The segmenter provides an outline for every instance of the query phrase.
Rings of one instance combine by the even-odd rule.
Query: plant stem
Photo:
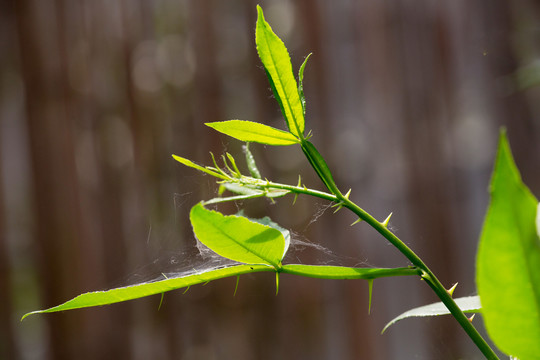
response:
[[[387,224],[379,222],[375,218],[344,196],[335,185],[330,172],[323,158],[312,144],[304,140],[301,145],[304,152],[308,160],[317,173],[321,178],[323,182],[333,194],[335,199],[334,201],[341,206],[346,207],[371,226],[384,237],[394,246],[415,266],[421,271],[421,278],[428,284],[480,350],[485,355],[487,359],[500,359],[478,332],[438,279],[429,268],[414,251],[407,246],[406,244],[387,228]],[[323,197],[329,199],[329,196]],[[334,186],[327,186],[331,184]]]
[[[450,312],[473,341],[484,355],[489,359],[499,359],[495,353],[474,327],[471,322],[459,307],[438,279],[424,262],[401,240],[384,225],[351,201],[344,197],[339,196],[344,207],[348,208],[377,231],[393,245],[414,265],[422,271],[421,277],[432,289],[439,298],[446,306]]]

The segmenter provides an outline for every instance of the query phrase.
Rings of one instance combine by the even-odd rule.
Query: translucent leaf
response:
[[[382,277],[397,276],[403,276],[418,275],[418,270],[413,268],[360,268],[336,266],[316,265],[290,264],[282,265],[282,272],[302,276],[327,279],[373,279]]]
[[[231,183],[227,182],[222,184],[221,185],[227,190],[237,194],[244,195],[263,195],[264,191],[259,189],[255,189],[238,183]]]
[[[482,312],[488,333],[496,345],[505,353],[523,359],[540,359],[540,243],[535,224],[537,213],[538,201],[521,181],[521,177],[512,157],[511,151],[505,134],[501,133],[497,157],[490,187],[491,199],[481,236],[477,258],[477,279],[478,292],[482,302]]]
[[[400,320],[413,317],[422,317],[446,315],[450,313],[447,307],[441,302],[431,304],[412,309],[403,313],[392,320],[385,326],[382,332],[386,331],[386,329]],[[476,312],[480,312],[481,308],[480,300],[479,296],[471,296],[454,299],[456,303],[463,312],[467,313]]]
[[[258,14],[258,18],[256,26],[256,44],[257,50],[271,84],[275,96],[279,103],[290,132],[298,138],[302,138],[304,130],[304,119],[303,108],[301,103],[296,80],[294,76],[290,59],[288,52],[284,44],[279,37],[275,34],[270,26],[265,20],[261,7],[257,5]]]
[[[202,283],[227,277],[250,273],[268,271],[275,271],[272,267],[265,265],[234,265],[229,267],[216,269],[188,275],[183,277],[173,278],[123,287],[105,291],[99,291],[84,293],[60,305],[48,309],[31,312],[24,315],[22,319],[33,314],[48,313],[111,304],[141,298]]]
[[[290,245],[290,238],[291,238],[289,230],[286,229],[280,226],[276,223],[272,221],[268,216],[259,219],[247,218],[250,220],[257,223],[267,226],[271,227],[281,232],[282,235],[285,242],[283,252],[281,256],[281,260],[284,257],[288,250]]]
[[[305,97],[303,87],[303,80],[305,67],[307,63],[308,60],[312,54],[311,52],[305,59],[301,66],[299,70],[298,79],[298,89],[300,100],[301,102],[304,115],[305,115],[306,109],[305,110],[306,104]]]
[[[227,120],[229,121],[214,122],[204,124],[220,132],[245,142],[255,142],[270,145],[282,146],[298,144],[300,141],[295,136],[288,132],[281,130],[262,124],[254,122],[241,120]]]
[[[190,167],[208,174],[212,176],[226,180],[230,179],[229,178],[217,172],[201,166],[195,163],[190,160],[173,154],[172,157],[177,161],[186,166]]]
[[[261,175],[259,169],[258,169],[254,158],[250,150],[249,149],[249,142],[248,142],[243,146],[243,150],[245,154],[246,161],[248,168],[248,169],[252,177],[259,179],[261,179]]]
[[[270,198],[275,198],[284,196],[290,193],[290,191],[281,189],[271,188],[267,188],[263,190],[258,187],[251,187],[247,184],[231,183],[223,183],[222,186],[226,189],[234,193],[244,195],[254,195],[254,197],[259,196],[264,196]]]
[[[245,217],[233,215],[227,216],[215,211],[205,209],[201,203],[193,207],[190,213],[190,218],[194,233],[203,244],[221,256],[238,262],[252,264],[267,264],[279,269],[286,247],[286,242],[282,233],[275,228],[252,221]]]

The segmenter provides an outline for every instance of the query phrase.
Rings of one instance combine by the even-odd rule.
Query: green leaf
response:
[[[405,312],[393,319],[386,325],[382,331],[383,334],[388,327],[403,319],[414,317],[424,317],[446,315],[451,313],[446,306],[441,302],[435,303],[415,308]],[[479,295],[459,298],[454,299],[459,308],[466,313],[471,313],[480,312],[481,308]]]
[[[247,143],[243,146],[243,150],[245,154],[246,161],[248,168],[249,171],[252,177],[257,179],[261,179],[261,175],[259,169],[258,169],[254,158],[250,150],[249,149],[249,142],[245,142]]]
[[[261,189],[259,185],[253,185],[253,188],[248,184],[233,183],[227,182],[220,185],[225,189],[237,194],[244,195],[248,195],[252,197],[252,198],[261,197],[275,198],[282,197],[290,193],[290,191],[281,189],[271,188],[267,188]],[[207,200],[205,203],[209,203]],[[249,197],[243,198],[248,199]]]
[[[190,167],[208,174],[212,176],[226,180],[230,179],[226,176],[217,172],[201,166],[195,163],[190,160],[173,154],[172,157],[177,161],[186,166]]]
[[[308,60],[312,54],[311,52],[310,54],[308,54],[301,66],[299,70],[298,79],[298,91],[301,103],[304,116],[305,116],[306,108],[305,110],[306,104],[305,97],[303,89],[303,79],[305,67],[307,63]]]
[[[257,5],[258,14],[258,18],[256,26],[256,44],[257,50],[271,84],[275,96],[279,103],[290,132],[298,138],[303,138],[303,134],[305,125],[303,109],[300,99],[296,81],[294,77],[290,58],[287,50],[284,44],[279,37],[275,34],[270,26],[265,20],[261,7]]]
[[[257,194],[251,194],[241,195],[226,197],[219,197],[204,201],[204,205],[206,205],[222,203],[233,201],[240,201],[257,198],[265,196],[263,192],[261,192]]]
[[[30,315],[44,313],[48,313],[111,304],[136,299],[166,292],[227,277],[256,272],[262,272],[275,271],[275,269],[266,265],[233,265],[233,266],[195,273],[183,277],[173,278],[123,287],[105,291],[97,291],[82,294],[60,305],[48,309],[30,312],[24,315],[21,320]]]
[[[336,195],[340,193],[338,188],[334,181],[333,177],[330,170],[327,165],[324,159],[312,143],[306,140],[302,144],[302,149],[308,160],[317,173],[320,178],[326,186],[332,193]]]
[[[273,227],[255,222],[245,217],[233,215],[227,216],[215,211],[205,209],[201,202],[193,207],[190,213],[190,218],[195,235],[203,244],[221,256],[239,262],[251,264],[265,264],[270,265],[277,269],[281,266],[281,262],[286,250],[286,241],[281,231]]]
[[[537,234],[540,239],[540,203],[539,203],[537,208],[536,223]]]
[[[418,270],[414,268],[361,268],[337,266],[315,265],[291,264],[282,265],[282,272],[290,274],[316,278],[331,279],[373,279],[382,277],[397,276],[403,276],[418,275]]]
[[[497,157],[490,187],[491,199],[482,231],[477,258],[477,274],[476,279],[483,310],[482,311],[488,333],[496,345],[505,353],[523,359],[540,359],[540,243],[535,225],[538,202],[521,180],[519,172],[514,162],[505,133],[501,133]]]
[[[264,191],[259,189],[252,188],[243,184],[226,182],[221,184],[225,189],[231,192],[242,195],[258,195],[262,196],[264,195]]]
[[[239,120],[227,120],[229,121],[214,122],[204,124],[222,133],[242,141],[249,142],[255,142],[270,145],[282,146],[298,144],[300,140],[290,133],[285,131],[281,130],[262,124],[254,122]]]

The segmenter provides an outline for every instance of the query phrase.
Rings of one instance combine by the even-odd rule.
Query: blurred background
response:
[[[367,308],[367,284],[362,281],[334,281],[283,276],[277,297],[272,273],[243,276],[234,297],[235,278],[165,294],[161,309],[159,296],[93,309],[37,316],[18,322],[24,313],[57,305],[81,293],[131,284],[181,269],[198,254],[187,216],[192,205],[217,193],[212,179],[172,161],[173,153],[210,165],[210,153],[230,152],[242,163],[241,144],[202,125],[206,122],[233,119],[253,120],[284,129],[284,124],[253,45],[257,3],[245,0],[150,0],[76,1],[2,0],[0,6],[0,359],[479,359],[483,358],[453,318],[404,320],[380,336],[384,324],[405,310],[438,300],[417,277],[375,280],[371,316]],[[524,181],[538,197],[540,190],[540,5],[533,0],[425,1],[260,1],[269,22],[288,47],[296,70],[309,52],[313,53],[305,72],[308,129],[313,129],[313,141],[326,158],[342,191],[352,188],[352,198],[381,221],[392,211],[391,228],[426,261],[447,287],[459,282],[455,296],[475,295],[475,253],[488,198],[487,189],[500,126],[505,126]],[[300,197],[293,208],[291,196],[276,201],[255,200],[241,204],[251,216],[268,216],[290,230],[298,242],[321,244],[327,251],[309,245],[295,246],[288,261],[318,264],[388,267],[409,265],[403,257],[364,223],[349,227],[355,218],[344,209],[335,215],[326,202]],[[299,173],[309,187],[322,189],[322,184],[307,164],[299,147],[272,148],[254,144],[251,148],[265,178],[295,184]],[[220,206],[225,213],[236,212],[236,206]],[[481,316],[474,322],[482,328]]]

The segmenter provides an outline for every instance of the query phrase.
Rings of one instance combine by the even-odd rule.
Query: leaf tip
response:
[[[31,315],[37,313],[35,312],[30,312],[25,314],[21,317],[20,322],[22,322],[26,318]]]

